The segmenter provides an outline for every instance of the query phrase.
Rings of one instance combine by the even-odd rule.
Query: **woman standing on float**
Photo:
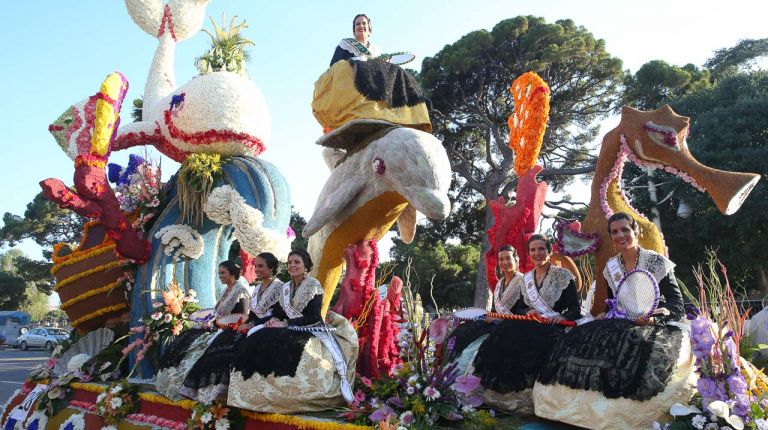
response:
[[[518,314],[537,314],[545,319],[546,323],[518,320],[503,320],[494,328],[480,347],[474,362],[474,374],[481,378],[486,403],[498,408],[523,414],[533,414],[531,391],[541,366],[548,358],[553,346],[566,330],[556,322],[567,320],[574,321],[580,317],[580,303],[573,274],[566,269],[553,266],[550,260],[552,245],[544,235],[533,235],[527,242],[528,252],[535,265],[533,270],[524,276],[521,294],[522,298],[513,309]]]
[[[610,287],[608,296],[613,297],[619,283],[626,274],[638,268],[650,272],[658,284],[660,296],[658,308],[654,315],[633,320],[622,318],[601,319],[576,327],[560,340],[553,350],[550,360],[542,367],[533,392],[536,414],[546,418],[592,428],[634,428],[647,427],[648,423],[661,418],[673,403],[687,403],[693,391],[689,379],[693,372],[693,364],[687,327],[677,322],[684,314],[683,299],[674,274],[674,263],[664,256],[641,247],[638,242],[639,229],[635,220],[627,213],[617,212],[608,219],[608,230],[614,247],[619,253],[608,261],[602,274]]]

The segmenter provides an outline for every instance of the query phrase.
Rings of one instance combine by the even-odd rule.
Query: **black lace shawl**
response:
[[[414,106],[426,101],[422,89],[414,77],[399,66],[380,60],[356,61],[352,60],[348,61],[354,69],[355,88],[368,99],[376,101],[383,101],[393,108],[408,106]]]
[[[581,304],[576,285],[574,280],[571,280],[566,288],[562,292],[560,297],[552,307],[552,310],[561,314],[565,319],[573,321],[581,318]],[[531,309],[522,298],[512,307],[512,312],[516,314],[523,315]]]

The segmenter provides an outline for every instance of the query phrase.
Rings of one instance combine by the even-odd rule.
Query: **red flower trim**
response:
[[[148,134],[144,132],[133,132],[124,134],[117,137],[113,144],[113,150],[121,150],[136,146],[147,145],[155,146],[160,152],[177,162],[183,162],[190,154],[175,147],[162,137],[159,126],[154,129],[154,134]]]
[[[187,143],[195,145],[208,145],[224,141],[239,141],[246,147],[254,151],[256,156],[261,154],[266,148],[263,142],[258,138],[245,133],[237,133],[225,130],[208,130],[203,132],[187,133],[177,128],[173,123],[170,111],[166,110],[164,114],[165,123],[168,128],[171,137],[182,140]]]
[[[164,34],[166,26],[167,25],[172,38],[175,42],[177,40],[175,34],[173,26],[172,13],[168,4],[165,4],[164,11],[160,28],[157,37],[159,38]]]

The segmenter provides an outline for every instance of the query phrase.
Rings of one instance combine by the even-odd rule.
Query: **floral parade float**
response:
[[[111,429],[293,429],[432,428],[439,420],[456,422],[455,427],[494,428],[493,413],[483,409],[478,377],[460,374],[455,364],[444,364],[448,323],[443,317],[430,322],[405,282],[393,277],[383,299],[376,284],[377,242],[397,221],[402,239],[413,240],[417,211],[437,220],[449,213],[450,166],[441,143],[429,133],[431,127],[423,97],[418,92],[376,93],[360,76],[383,69],[403,80],[409,78],[383,61],[337,62],[316,83],[313,109],[326,134],[319,141],[331,173],[305,229],[318,276],[326,292],[323,311],[356,329],[360,348],[354,397],[341,414],[350,424],[339,423],[337,413],[316,417],[255,412],[220,402],[204,404],[188,400],[171,400],[156,393],[151,380],[154,367],[146,356],[193,324],[188,315],[199,306],[211,308],[216,298],[214,271],[237,238],[244,263],[263,250],[284,258],[291,243],[287,231],[290,202],[287,184],[275,166],[257,158],[264,149],[269,127],[267,107],[258,89],[245,75],[224,62],[225,70],[213,71],[210,59],[198,63],[201,75],[177,88],[173,72],[175,43],[192,37],[201,27],[207,0],[126,0],[130,16],[145,31],[159,40],[145,90],[141,121],[120,126],[119,115],[128,80],[118,72],[108,76],[98,94],[69,108],[49,129],[75,164],[74,191],[55,179],[41,183],[48,198],[91,219],[79,245],[58,245],[54,255],[57,289],[76,329],[87,335],[64,355],[58,354],[33,372],[0,412],[0,422],[6,430],[107,428]],[[736,321],[723,322],[702,303],[702,313],[693,317],[692,355],[686,375],[700,374],[698,404],[673,406],[671,412],[680,422],[698,429],[703,420],[738,428],[739,420],[757,429],[766,422],[760,405],[765,379],[733,350],[741,331]],[[645,113],[624,111],[642,118],[624,126],[620,154],[612,159],[605,143],[599,163],[646,159],[668,163],[702,182],[724,212],[734,212],[758,180],[754,175],[714,171],[694,162],[683,142],[671,157],[663,156],[687,131],[687,125],[666,129],[680,118],[668,111]],[[518,155],[515,168],[520,178],[516,205],[509,208],[499,201],[494,233],[500,241],[520,241],[536,227],[547,185],[535,179],[542,168],[534,164],[546,121],[546,86],[529,74],[514,91],[516,103],[532,102],[510,117],[511,147]],[[106,164],[111,151],[151,144],[183,166],[166,185],[153,165],[133,155],[125,168]],[[632,402],[612,407],[614,411],[630,409],[645,428],[663,422],[672,401],[688,402],[692,391],[687,385],[673,396],[638,409]],[[562,252],[590,249],[595,243],[589,216],[581,234],[578,224],[563,225]],[[601,177],[603,209],[621,210],[620,167]],[[596,423],[547,414],[545,405],[543,416],[590,427]],[[347,267],[335,305],[330,303],[345,261]],[[129,332],[117,341],[104,325]],[[542,405],[557,399],[558,393],[538,394]],[[729,326],[733,334],[715,328]]]

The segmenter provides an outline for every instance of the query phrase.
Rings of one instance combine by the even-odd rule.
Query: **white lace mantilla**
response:
[[[294,286],[293,281],[283,284],[281,305],[290,318],[299,318],[301,314],[306,306],[315,296],[323,294],[323,289],[319,281],[315,278],[306,275],[298,286]]]
[[[215,309],[217,317],[222,317],[230,315],[235,306],[241,299],[244,300],[244,310],[250,308],[251,304],[251,296],[247,288],[240,283],[236,283],[232,288],[229,293],[222,296],[216,305]]]
[[[524,278],[522,274],[517,272],[505,287],[504,282],[505,278],[502,276],[497,283],[493,295],[493,302],[494,308],[498,313],[507,314],[512,313],[511,309],[521,296],[524,288]]]
[[[555,303],[559,300],[564,290],[568,287],[570,282],[575,280],[573,274],[568,270],[557,266],[551,265],[548,273],[542,283],[542,285],[538,292],[541,298],[550,308],[554,308]],[[526,291],[523,295],[526,306],[534,307]]]
[[[658,283],[666,276],[673,271],[675,264],[668,258],[654,251],[640,248],[638,260],[636,269],[642,269],[651,273]],[[615,280],[611,274],[609,268],[612,261],[615,261],[625,275],[627,272],[618,255],[611,258],[604,268],[603,274],[611,289],[615,292],[617,284],[621,280]]]
[[[367,47],[363,45],[358,41],[354,38],[346,38],[342,39],[338,46],[347,51],[351,53],[356,57],[360,57],[360,59],[366,58],[376,57],[381,55],[381,51],[376,46],[369,42]]]
[[[250,309],[257,317],[262,318],[266,317],[271,307],[280,300],[283,284],[284,283],[275,277],[266,288],[262,294],[261,289],[261,283],[256,285],[252,299]]]

